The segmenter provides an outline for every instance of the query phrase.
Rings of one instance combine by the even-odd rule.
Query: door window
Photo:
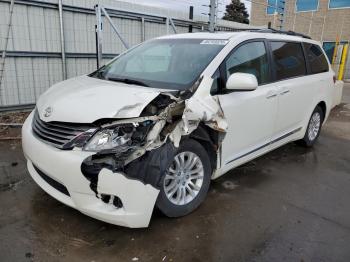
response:
[[[230,55],[226,61],[226,71],[227,79],[231,74],[239,72],[242,73],[247,73],[255,75],[258,81],[258,85],[268,83],[270,79],[269,75],[269,67],[267,55],[264,42],[256,41],[258,42],[251,42],[243,45],[238,48]]]
[[[307,57],[310,65],[312,75],[313,74],[315,74],[329,71],[329,66],[324,54],[319,46],[312,44],[308,43],[304,43],[304,45],[306,52]]]
[[[306,67],[305,60],[301,44],[292,42],[284,42],[280,41],[276,42],[271,42],[271,47],[275,66],[276,80],[288,79],[289,78],[306,75]]]

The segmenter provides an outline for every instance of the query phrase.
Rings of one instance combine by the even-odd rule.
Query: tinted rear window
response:
[[[312,75],[313,74],[315,74],[329,71],[329,66],[324,54],[319,46],[312,44],[308,43],[304,43],[304,45],[306,52],[307,57],[310,65]]]
[[[302,48],[301,43],[287,42],[280,41],[276,42],[274,40],[271,44],[272,52],[275,65],[276,80],[288,79],[289,78],[306,75],[306,67],[305,60]]]

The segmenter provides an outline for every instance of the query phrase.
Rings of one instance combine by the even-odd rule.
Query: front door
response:
[[[237,48],[228,56],[223,64],[222,72],[226,74],[223,78],[226,79],[232,74],[238,72],[256,75],[259,86],[255,91],[232,91],[228,93],[223,90],[223,94],[218,95],[221,106],[228,124],[228,129],[222,147],[222,155],[221,164],[224,169],[229,169],[246,161],[251,158],[268,150],[271,137],[273,133],[277,110],[277,89],[274,84],[270,84],[271,72],[265,42],[262,40],[245,43]]]

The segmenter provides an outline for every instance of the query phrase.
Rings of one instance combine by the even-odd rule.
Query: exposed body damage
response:
[[[201,149],[199,155],[205,155],[205,184],[201,177],[193,178],[202,186],[209,185],[210,174],[221,167],[221,145],[227,129],[227,124],[217,97],[210,95],[210,87],[213,83],[213,60],[215,64],[229,48],[225,45],[230,41],[219,38],[214,41],[208,41],[194,34],[195,38],[163,39],[148,42],[120,56],[90,75],[81,76],[58,83],[52,87],[39,98],[36,108],[28,118],[23,128],[23,149],[27,159],[29,172],[38,185],[58,200],[90,216],[113,224],[131,227],[148,227],[153,208],[163,192],[165,178],[169,168],[179,154],[182,146],[188,138]],[[157,57],[150,55],[145,51],[155,49],[164,53],[165,61],[171,56],[169,64],[153,60]],[[185,186],[185,167],[183,165],[181,177],[182,193]],[[194,161],[193,170],[197,170],[201,163]],[[143,66],[143,59],[149,60]],[[133,55],[134,59],[129,59],[128,55]],[[157,65],[154,69],[149,65]],[[196,191],[200,192],[196,183]],[[223,39],[229,39],[226,34]]]
[[[103,130],[112,130],[118,134],[114,139],[119,146],[94,152],[84,149],[84,144],[77,144],[67,143],[72,146],[64,150],[58,149],[41,140],[33,131],[34,123],[38,118],[48,120],[40,124],[51,123],[56,124],[61,118],[60,114],[65,116],[69,114],[63,110],[63,101],[57,100],[53,115],[46,118],[43,114],[49,102],[40,100],[36,110],[28,117],[22,131],[24,152],[28,160],[28,170],[35,181],[48,193],[60,201],[90,216],[111,223],[131,227],[147,227],[160,190],[162,176],[165,174],[182,140],[189,138],[199,141],[207,151],[211,162],[212,170],[219,168],[220,146],[227,127],[220,105],[216,97],[210,96],[207,89],[200,90],[202,84],[206,86],[211,85],[213,80],[209,77],[202,77],[191,89],[181,93],[157,91],[151,95],[147,95],[147,100],[153,97],[148,103],[137,103],[130,106],[120,106],[113,112],[108,110],[110,117],[106,119],[98,119],[91,122],[95,128],[88,130],[79,137],[90,140],[99,132]],[[59,192],[47,183],[43,174],[53,179],[67,188],[68,196]],[[132,117],[125,117],[128,110],[134,112]],[[58,91],[54,89],[50,91],[55,98]],[[82,81],[87,81],[86,77],[82,77]],[[74,114],[68,118],[74,120]],[[90,93],[85,96],[90,99]],[[37,111],[38,117],[34,118]],[[45,101],[49,99],[44,96]],[[90,90],[81,90],[85,92]]]
[[[136,141],[130,141],[130,144],[120,147],[116,150],[108,150],[99,152],[85,159],[81,168],[82,172],[90,182],[90,187],[101,201],[113,204],[117,209],[126,205],[117,190],[113,191],[117,186],[121,176],[143,183],[147,187],[151,186],[154,190],[145,190],[150,194],[145,197],[152,201],[152,210],[159,191],[161,178],[165,173],[171,162],[182,139],[189,137],[200,141],[207,150],[212,161],[212,167],[216,167],[221,142],[227,129],[227,125],[219,103],[216,98],[209,95],[208,90],[203,90],[186,99],[176,97],[171,94],[164,93],[160,95],[149,106],[144,109],[144,115],[158,111],[158,115],[142,116],[136,118],[117,120],[101,126],[103,128],[119,127],[131,124],[136,131],[145,123],[149,124],[150,128],[142,130],[147,134],[144,139]],[[211,78],[202,78],[198,85],[202,83],[206,86],[210,85]],[[162,103],[158,100],[166,100],[168,104]],[[160,108],[154,108],[156,103]],[[146,215],[150,218],[151,212]]]

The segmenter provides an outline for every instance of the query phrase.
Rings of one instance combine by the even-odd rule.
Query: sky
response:
[[[202,5],[209,5],[210,0],[134,0],[132,1],[128,0],[121,0],[124,1],[137,3],[139,4],[152,6],[164,8],[169,9],[173,9],[188,12],[190,4],[194,6],[194,14],[197,15],[204,13],[209,13],[209,8]],[[231,2],[231,0],[219,0],[219,11],[218,16],[221,17],[224,15],[225,10],[225,6]],[[247,1],[241,0],[246,6],[249,13],[250,13],[251,3]]]

